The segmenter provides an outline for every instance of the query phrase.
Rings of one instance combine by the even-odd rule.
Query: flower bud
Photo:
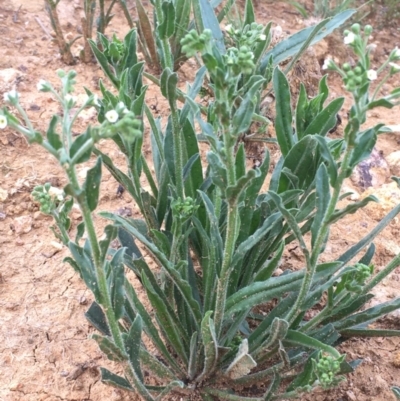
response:
[[[370,36],[373,30],[372,26],[370,25],[366,25],[364,28],[364,32],[366,36]]]
[[[352,25],[351,29],[353,33],[358,34],[360,33],[360,24],[356,23]]]

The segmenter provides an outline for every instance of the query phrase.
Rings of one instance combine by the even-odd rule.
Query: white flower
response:
[[[9,103],[14,104],[14,105],[18,103],[18,94],[15,90],[11,90],[11,91],[4,93],[4,101],[8,102]]]
[[[233,32],[232,24],[228,24],[225,28],[225,31],[230,34],[233,34],[234,30]]]
[[[345,37],[344,39],[344,43],[347,44],[351,44],[355,41],[356,37],[356,36],[353,32],[349,32]]]
[[[376,80],[377,78],[377,72],[375,70],[371,69],[367,71],[367,78],[371,81]]]
[[[0,129],[4,129],[7,125],[7,120],[6,116],[2,115],[0,115]]]
[[[324,63],[322,67],[323,70],[331,69],[332,68],[334,63],[332,59],[328,58],[324,60]]]
[[[42,79],[38,82],[37,86],[37,90],[42,92],[46,92],[49,91],[49,83]]]
[[[49,191],[48,189],[48,194],[52,197],[53,197],[58,200],[61,201],[64,199],[64,191],[61,189],[54,187],[50,187]]]
[[[109,110],[105,115],[106,119],[111,123],[115,123],[118,119],[119,118],[118,113],[114,110]]]
[[[101,106],[101,104],[99,98],[97,94],[94,94],[93,100],[93,104],[99,107]]]
[[[67,103],[68,103],[72,101],[72,103],[75,103],[76,101],[76,97],[69,94],[66,94],[64,98]]]
[[[265,41],[266,39],[266,35],[264,34],[260,34],[259,37],[260,42],[261,41]]]

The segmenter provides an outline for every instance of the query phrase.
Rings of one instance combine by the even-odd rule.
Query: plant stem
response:
[[[126,357],[127,361],[124,363],[125,367],[125,373],[131,380],[140,394],[145,400],[150,401],[154,400],[151,395],[138,377],[132,365],[129,363],[121,333],[112,305],[111,297],[107,283],[107,279],[103,263],[102,257],[93,222],[92,215],[87,203],[86,195],[80,187],[77,178],[75,167],[72,163],[66,170],[70,183],[74,191],[77,195],[75,196],[77,200],[81,210],[92,252],[95,269],[96,278],[101,296],[100,302],[103,308],[112,337],[115,344]]]
[[[286,319],[290,325],[292,324],[300,312],[302,306],[306,299],[310,289],[320,254],[327,234],[329,229],[329,221],[335,210],[340,194],[341,187],[344,180],[347,176],[348,168],[353,150],[353,147],[347,143],[347,147],[341,165],[339,174],[330,200],[326,211],[321,223],[321,227],[319,231],[309,260],[307,263],[305,275],[301,286],[298,298],[286,317]],[[351,136],[351,132],[348,137],[349,139]]]
[[[386,267],[373,277],[364,287],[361,294],[365,294],[373,288],[392,272],[395,269],[400,265],[400,254],[399,254],[393,258]]]
[[[70,50],[69,44],[67,44],[63,35],[56,8],[58,2],[56,3],[51,0],[45,0],[47,6],[46,9],[49,14],[51,23],[54,31],[56,35],[56,37],[62,60],[62,61],[68,65],[74,64],[74,59]]]

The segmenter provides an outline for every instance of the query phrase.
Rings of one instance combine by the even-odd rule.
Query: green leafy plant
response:
[[[327,103],[329,93],[326,77],[321,80],[318,94],[310,99],[302,84],[295,111],[291,109],[289,85],[284,73],[274,65],[286,52],[278,46],[259,58],[257,52],[267,39],[266,33],[249,20],[242,31],[233,30],[222,48],[211,31],[191,32],[180,41],[185,55],[201,57],[202,66],[185,92],[177,91],[178,76],[170,64],[163,69],[159,86],[171,109],[166,122],[154,117],[145,104],[146,87],[143,83],[143,64],[136,57],[136,31],[131,31],[124,41],[101,39],[105,50],[94,53],[118,93],[108,91],[101,81],[102,100],[87,90],[88,98],[79,106],[73,96],[75,72],[59,72],[63,87],[59,92],[46,82],[39,82],[38,89],[52,94],[63,107],[62,117],[53,116],[44,135],[35,130],[20,103],[17,92],[6,93],[5,100],[14,108],[22,122],[5,107],[0,112],[0,127],[11,126],[52,154],[64,169],[69,181],[62,194],[52,194],[48,184],[35,189],[34,194],[43,212],[54,216],[58,229],[57,233],[72,255],[65,260],[80,274],[95,299],[85,316],[100,332],[91,336],[110,360],[120,362],[123,376],[101,367],[102,382],[139,394],[145,400],[160,400],[170,392],[188,398],[195,394],[205,400],[276,400],[300,397],[303,392],[337,385],[360,361],[349,361],[334,348],[350,336],[399,336],[400,330],[368,329],[369,323],[400,307],[400,298],[364,310],[365,305],[373,296],[370,291],[400,264],[400,254],[378,273],[373,273],[374,238],[400,211],[398,204],[370,233],[336,259],[322,264],[320,260],[328,242],[331,225],[377,199],[371,196],[342,208],[338,207],[343,183],[358,163],[370,155],[383,124],[363,129],[368,110],[378,107],[395,107],[400,96],[399,88],[381,98],[378,91],[387,76],[398,73],[399,50],[395,49],[381,68],[372,70],[366,43],[372,28],[355,25],[346,33],[345,42],[353,49],[358,63],[353,67],[327,63],[327,68],[339,72],[354,100],[343,139],[331,139],[328,135],[344,102],[342,97]],[[282,156],[270,175],[268,191],[261,190],[271,168],[268,152],[260,168],[247,168],[244,146],[237,141],[255,120],[262,94],[270,82],[276,95],[276,137]],[[100,240],[96,233],[92,214],[97,211],[103,164],[134,199],[143,218],[135,219],[104,211],[99,214],[110,222]],[[303,253],[302,269],[275,274],[285,249],[295,241]],[[99,124],[72,138],[72,127],[76,118],[85,107],[97,107]],[[127,167],[123,171],[98,147],[100,139],[111,139],[125,156]],[[150,129],[154,175],[142,151],[145,113]],[[205,110],[195,101],[207,75],[213,99]],[[72,239],[68,214],[73,202],[79,206],[83,219]],[[151,306],[147,309],[125,273],[125,266],[135,274]],[[84,183],[77,180],[76,165],[91,162]],[[238,390],[262,383],[269,383],[247,398]],[[202,156],[197,143],[200,138],[207,141],[210,149]],[[318,29],[297,45],[301,49],[317,37]],[[371,93],[371,82],[386,73],[379,86]],[[149,384],[144,368],[157,378],[157,385]],[[155,268],[143,257],[143,249],[152,256]],[[244,41],[258,34],[255,44]],[[111,247],[116,238],[122,247]]]
[[[313,7],[312,16],[320,18],[326,18],[334,16],[346,10],[355,5],[355,0],[313,0]],[[297,9],[297,10],[305,19],[309,18],[309,13],[303,3],[299,1],[285,1],[290,4]]]

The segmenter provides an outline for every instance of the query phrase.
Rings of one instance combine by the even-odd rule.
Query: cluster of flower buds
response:
[[[202,52],[206,50],[211,40],[212,36],[212,32],[208,29],[206,29],[199,35],[196,30],[193,29],[181,40],[182,52],[186,54],[188,58],[192,57],[198,52]]]
[[[357,23],[352,25],[351,30],[344,30],[344,43],[352,48],[354,52],[359,58],[357,65],[353,67],[348,63],[344,63],[341,68],[331,59],[325,59],[322,69],[337,71],[341,75],[344,80],[346,89],[351,92],[355,92],[369,81],[373,81],[377,80],[380,74],[388,67],[389,71],[384,80],[400,71],[400,65],[395,62],[400,60],[400,51],[397,47],[393,50],[384,64],[377,69],[371,69],[369,55],[372,48],[368,43],[373,29],[371,25],[366,25],[362,32],[360,25]]]
[[[184,221],[188,219],[195,211],[197,207],[194,200],[190,197],[187,197],[183,200],[180,198],[174,200],[171,205],[172,207],[174,217],[180,219],[178,220]]]
[[[32,192],[32,195],[35,201],[37,201],[40,205],[40,211],[45,214],[51,214],[56,207],[58,203],[63,201],[65,195],[63,190],[53,187],[52,187],[50,183],[43,184],[45,185],[36,186]]]
[[[267,38],[264,32],[264,26],[260,24],[254,22],[250,24],[243,27],[243,29],[234,29],[232,25],[230,24],[225,27],[226,33],[231,37],[234,42],[236,47],[241,48],[243,45],[251,49],[259,42],[265,41]]]
[[[254,71],[255,65],[253,61],[254,55],[250,48],[247,46],[242,46],[238,49],[233,47],[228,50],[225,56],[227,64],[231,69],[235,75],[239,75],[241,73],[246,74],[250,74]]]
[[[364,286],[367,281],[371,276],[373,272],[373,265],[368,266],[364,264],[360,263],[356,263],[353,267],[355,271],[349,273],[349,277],[344,276],[345,284],[346,291],[358,293],[361,292]]]
[[[324,388],[329,388],[336,385],[341,379],[341,377],[337,377],[337,375],[340,371],[340,365],[344,358],[344,355],[343,355],[337,359],[329,355],[324,357],[323,355],[319,357],[318,362],[313,360],[314,369],[314,373],[316,374],[319,384]]]

